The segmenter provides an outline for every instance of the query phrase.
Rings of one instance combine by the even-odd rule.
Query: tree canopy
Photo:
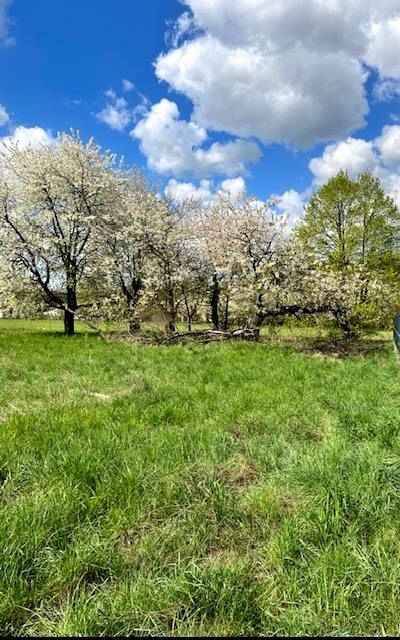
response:
[[[371,323],[376,325],[397,305],[397,289],[394,285],[399,263],[400,213],[393,200],[385,194],[377,177],[365,172],[354,180],[342,171],[314,192],[297,227],[291,232],[286,219],[275,211],[274,202],[241,195],[220,194],[207,206],[191,200],[177,202],[158,191],[138,169],[129,168],[91,141],[84,143],[77,134],[60,134],[54,145],[21,149],[16,144],[2,150],[0,161],[0,294],[1,304],[31,314],[51,307],[63,311],[66,333],[73,334],[75,318],[125,323],[131,333],[139,331],[143,318],[159,313],[164,319],[167,332],[174,333],[179,313],[185,316],[190,329],[195,320],[211,321],[215,329],[246,326],[257,334],[265,319],[291,315],[330,315],[347,334]]]

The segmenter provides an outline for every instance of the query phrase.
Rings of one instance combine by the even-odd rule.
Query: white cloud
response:
[[[3,126],[9,122],[9,115],[6,109],[3,105],[0,104],[0,126]]]
[[[147,97],[140,93],[138,94],[139,100],[137,105],[133,108],[131,113],[132,117],[131,116],[132,123],[136,123],[140,119],[147,115],[150,108],[150,102]]]
[[[350,137],[338,143],[327,145],[320,156],[312,159],[308,165],[313,175],[313,186],[318,188],[341,170],[346,171],[351,178],[355,178],[363,171],[370,171],[381,180],[385,192],[393,197],[398,206],[400,206],[400,125],[386,125],[379,136],[369,141]],[[288,217],[289,227],[293,227],[302,216],[306,205],[312,191],[312,186],[301,193],[292,189],[286,191],[279,195],[273,194],[272,198],[277,200],[277,210]]]
[[[400,125],[388,125],[383,128],[381,136],[376,139],[375,143],[378,148],[383,164],[390,166],[400,166]]]
[[[114,100],[117,98],[117,94],[116,93],[113,89],[109,88],[111,89],[106,90],[104,93],[105,96],[112,100]]]
[[[388,102],[399,97],[400,97],[400,79],[383,78],[385,79],[379,79],[375,84],[373,90],[374,95],[379,101]]]
[[[244,180],[240,175],[239,177],[230,179],[226,179],[221,182],[220,189],[222,192],[229,193],[232,197],[234,199],[238,198],[241,195],[246,193],[246,185]]]
[[[376,165],[376,158],[372,143],[361,139],[349,137],[344,141],[326,146],[321,157],[314,158],[309,162],[309,167],[314,176],[316,183],[322,184],[341,170],[346,170],[350,176],[355,177],[361,172],[368,170],[372,170]]]
[[[400,15],[385,20],[373,22],[369,31],[370,38],[365,57],[366,62],[376,68],[382,77],[387,77],[400,78]],[[399,6],[396,11],[399,12]]]
[[[205,177],[214,173],[232,175],[245,172],[247,163],[256,161],[262,156],[257,143],[239,139],[224,143],[214,143],[207,149],[201,148],[207,139],[207,131],[193,121],[181,120],[177,104],[166,99],[162,99],[158,104],[154,105],[144,118],[138,123],[131,133],[132,137],[139,139],[142,152],[146,155],[149,168],[162,174],[179,176],[190,173],[200,177]]]
[[[123,79],[122,82],[122,90],[126,93],[133,91],[135,87],[134,83],[127,79]]]
[[[219,185],[215,186],[212,180],[201,180],[198,186],[190,182],[181,182],[174,179],[170,179],[165,189],[164,193],[175,200],[179,202],[192,199],[197,201],[204,207],[214,203],[218,193],[230,196],[234,200],[240,195],[246,193],[246,183],[240,175],[239,177],[222,181]]]
[[[305,205],[309,195],[309,189],[305,192],[301,193],[293,189],[290,189],[279,195],[274,194],[270,197],[277,201],[276,208],[280,214],[284,215],[287,219],[289,228],[292,228],[303,215]]]
[[[188,96],[194,102],[194,119],[203,126],[215,130],[222,130],[238,136],[255,136],[266,142],[278,142],[304,147],[317,141],[333,139],[363,124],[367,106],[363,91],[364,71],[357,60],[349,60],[340,52],[320,56],[318,52],[299,49],[267,55],[253,48],[231,48],[208,35],[189,42],[159,58],[156,67],[156,72],[159,78],[167,81],[172,87]]]
[[[390,195],[394,200],[398,207],[400,208],[400,175],[397,173],[392,173],[388,171],[382,171],[379,176],[381,179],[383,187],[386,193]]]
[[[176,32],[179,36],[171,50],[159,57],[156,63],[156,75],[174,89],[186,95],[194,104],[193,119],[199,126],[240,136],[254,136],[266,142],[279,142],[298,147],[305,147],[320,141],[335,141],[364,124],[368,108],[364,93],[364,86],[367,75],[363,66],[364,61],[376,68],[383,77],[400,75],[399,33],[400,11],[398,0],[331,0],[324,2],[318,0],[251,0],[184,0],[192,12],[184,12],[176,24]],[[190,38],[180,46],[175,45],[188,32]]]
[[[324,51],[334,51],[341,49],[357,54],[365,46],[366,38],[363,27],[370,19],[372,15],[388,15],[398,7],[396,0],[381,0],[379,9],[373,0],[331,0],[324,2],[317,0],[308,0],[306,5],[303,0],[242,0],[238,1],[224,0],[185,0],[186,4],[191,8],[199,25],[220,39],[234,46],[246,46],[252,42],[262,48],[269,41],[275,48],[290,48],[299,43],[306,42],[311,47]]]
[[[15,44],[15,38],[9,35],[11,22],[7,12],[13,0],[0,0],[0,43],[6,46],[10,46]]]
[[[124,97],[118,98],[113,90],[108,90],[106,94],[110,101],[107,103],[106,107],[96,114],[96,118],[113,129],[121,132],[128,126],[131,121],[132,117],[130,109],[128,107],[128,103]]]
[[[289,228],[293,227],[303,215],[305,207],[314,188],[318,187],[337,174],[340,170],[347,171],[350,177],[355,178],[363,171],[370,171],[381,180],[383,188],[388,195],[392,196],[396,203],[400,208],[400,124],[384,125],[380,135],[370,141],[351,137],[337,143],[326,145],[321,155],[312,159],[308,165],[313,176],[312,185],[300,193],[293,189],[289,189],[281,194],[272,194],[270,198],[276,201],[276,211],[287,218]],[[246,187],[243,177],[232,179],[228,179],[215,186],[211,180],[202,180],[198,186],[190,182],[179,182],[173,179],[169,181],[165,191],[179,199],[186,199],[192,197],[199,200],[206,205],[212,202],[219,191],[230,192],[234,199],[241,191],[246,192]]]
[[[165,194],[178,202],[186,201],[191,199],[199,202],[202,206],[206,206],[214,200],[215,196],[213,188],[213,184],[211,180],[201,180],[199,186],[197,186],[191,182],[181,182],[174,179],[170,179],[164,191]]]
[[[327,145],[320,157],[314,158],[309,162],[309,167],[314,177],[313,182],[315,186],[322,184],[342,170],[348,172],[349,176],[355,178],[360,172],[368,170],[380,178],[385,192],[392,196],[400,207],[400,125],[388,125],[383,127],[381,135],[370,141],[354,138],[350,138],[337,144]]]
[[[122,132],[126,129],[128,125],[135,123],[139,118],[145,116],[149,108],[150,104],[148,100],[143,94],[136,92],[139,102],[132,108],[124,97],[119,97],[113,89],[109,89],[104,93],[108,100],[104,109],[94,115],[97,119],[116,131]],[[122,80],[124,93],[134,91],[134,85],[128,80]]]
[[[184,36],[187,36],[196,32],[197,27],[192,14],[188,11],[186,11],[180,15],[176,21],[172,23],[172,26],[169,22],[170,28],[166,35],[165,39],[167,44],[170,44],[174,47],[178,46]]]
[[[0,138],[0,150],[4,152],[10,144],[16,144],[21,148],[25,148],[29,146],[33,148],[39,148],[44,145],[51,145],[55,143],[55,139],[52,135],[50,131],[37,126],[31,127],[17,126],[12,134]]]

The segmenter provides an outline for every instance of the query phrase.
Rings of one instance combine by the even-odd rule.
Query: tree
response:
[[[268,272],[272,273],[278,254],[285,243],[283,218],[273,214],[271,202],[262,202],[254,198],[242,196],[235,199],[223,194],[219,194],[215,203],[201,215],[201,222],[199,226],[203,250],[211,266],[212,277],[211,286],[211,306],[214,328],[220,328],[220,317],[223,316],[222,328],[227,329],[229,306],[232,320],[241,321],[259,331],[265,316],[265,308],[269,291],[265,284]],[[219,304],[223,293],[225,305]]]
[[[145,244],[149,253],[149,268],[146,280],[146,289],[148,301],[153,305],[157,306],[166,319],[166,332],[171,333],[176,332],[176,326],[178,311],[184,301],[189,302],[189,297],[193,297],[193,290],[198,286],[200,265],[197,240],[194,236],[190,223],[191,218],[190,213],[193,209],[195,204],[190,201],[184,202],[177,202],[167,196],[159,197],[153,213],[151,228],[147,229]]]
[[[182,294],[182,304],[186,313],[187,321],[187,328],[190,333],[192,326],[202,306],[207,298],[208,292],[209,269],[207,264],[202,257],[198,247],[187,253],[187,266],[185,270],[185,277],[182,278],[181,288]]]
[[[78,310],[91,304],[90,300],[80,300],[79,293],[98,258],[100,221],[113,215],[121,200],[121,181],[114,154],[104,152],[91,140],[85,145],[77,135],[60,134],[54,146],[43,146],[38,149],[26,148],[21,150],[15,143],[1,153],[2,177],[0,189],[1,201],[1,220],[0,231],[4,254],[14,274],[13,293],[18,298],[18,291],[28,288],[45,306],[63,310],[65,333],[73,335],[75,316]]]
[[[101,314],[113,320],[119,319],[126,321],[130,332],[137,333],[140,329],[140,320],[139,309],[148,275],[150,254],[149,240],[160,207],[155,189],[150,186],[140,171],[126,172],[119,208],[102,220],[101,233],[101,251],[98,271],[95,280],[102,282]]]
[[[241,196],[235,200],[220,194],[213,206],[201,214],[200,232],[201,246],[210,263],[214,275],[209,286],[215,295],[215,279],[219,288],[228,286],[231,320],[245,328],[257,339],[264,320],[290,315],[299,317],[330,312],[336,316],[344,308],[353,308],[359,303],[360,293],[365,284],[362,274],[353,273],[344,286],[338,273],[329,270],[310,248],[288,231],[286,218],[275,213],[273,201],[262,202],[254,198]],[[370,287],[374,299],[378,299],[379,286],[371,280]]]
[[[237,255],[233,244],[237,234],[236,224],[238,217],[237,212],[243,199],[233,200],[229,195],[220,193],[217,197],[216,201],[206,208],[199,210],[193,218],[193,228],[199,242],[199,246],[204,262],[208,265],[209,279],[209,300],[212,324],[215,330],[227,330],[230,320],[230,315],[233,296],[234,282],[238,277],[237,262]]]
[[[310,250],[321,267],[335,274],[339,289],[347,290],[352,289],[351,281],[358,282],[359,290],[357,296],[351,296],[353,304],[337,305],[334,313],[337,325],[348,334],[354,332],[356,325],[362,324],[363,311],[374,311],[375,292],[379,289],[378,282],[388,283],[389,268],[393,265],[398,248],[400,225],[400,213],[392,198],[385,194],[378,178],[367,172],[363,173],[355,180],[350,179],[348,175],[342,171],[313,194],[307,207],[305,216],[297,231],[297,235],[307,250]]]

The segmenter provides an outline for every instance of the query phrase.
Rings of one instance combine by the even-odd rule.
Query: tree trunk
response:
[[[214,273],[213,277],[212,294],[210,303],[211,305],[211,317],[214,330],[219,330],[219,313],[218,309],[219,305],[220,290],[217,273]]]
[[[133,315],[129,320],[128,325],[128,329],[130,334],[136,334],[140,332],[141,325],[140,322],[139,318],[135,315]]]
[[[68,287],[67,290],[67,307],[64,312],[64,333],[67,335],[74,335],[75,331],[75,312],[77,308],[77,303],[76,292],[74,288]]]
[[[122,272],[119,276],[122,290],[125,297],[128,310],[128,319],[127,321],[129,333],[135,334],[139,332],[141,327],[139,315],[137,311],[142,292],[142,282],[140,278],[132,278],[130,282],[126,285]]]
[[[334,311],[333,314],[335,318],[337,326],[347,337],[352,337],[356,335],[347,317],[346,311],[340,309]]]
[[[229,298],[228,293],[227,295],[224,308],[223,328],[224,332],[228,330],[229,318]]]
[[[253,339],[258,342],[259,339],[261,327],[265,319],[264,314],[260,313],[256,313],[252,318],[250,318],[246,321],[244,329],[247,329],[253,332]]]
[[[190,305],[188,301],[188,299],[185,293],[184,288],[183,290],[183,294],[187,317],[187,326],[189,333],[192,329],[192,317],[194,314],[194,310],[192,313],[191,310]]]
[[[136,334],[140,332],[141,326],[140,319],[137,312],[137,308],[139,300],[139,295],[134,298],[133,297],[128,301],[129,312],[128,329],[131,334]]]
[[[171,334],[176,332],[176,314],[171,314],[168,318],[167,322],[166,323],[166,329],[167,333]]]
[[[175,305],[175,301],[174,290],[171,288],[167,293],[167,305],[166,303],[167,311],[167,316],[166,329],[167,333],[175,333],[176,329],[177,310]]]

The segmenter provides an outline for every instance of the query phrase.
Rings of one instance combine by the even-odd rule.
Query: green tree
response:
[[[360,289],[357,302],[352,308],[338,307],[334,313],[337,325],[347,333],[353,332],[356,325],[361,324],[374,314],[372,299],[374,288],[372,282],[376,283],[377,279],[383,283],[392,284],[399,270],[400,212],[392,198],[385,194],[379,179],[368,172],[361,173],[357,179],[352,179],[342,170],[313,194],[307,207],[304,219],[298,229],[298,236],[313,253],[316,260],[328,270],[337,273],[344,287],[354,275],[362,276],[360,280]]]

